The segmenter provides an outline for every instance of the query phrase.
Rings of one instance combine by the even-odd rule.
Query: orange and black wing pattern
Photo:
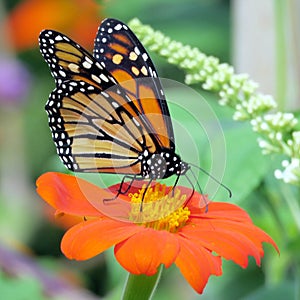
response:
[[[120,40],[126,41],[128,50],[122,54],[128,69],[121,63],[117,61],[118,56],[113,56],[109,59],[101,60],[97,54],[95,58],[79,45],[63,34],[52,30],[44,30],[40,35],[39,40],[41,53],[48,64],[57,86],[50,95],[45,107],[48,114],[48,121],[59,156],[68,169],[81,172],[97,172],[142,175],[141,156],[145,153],[159,153],[164,149],[174,151],[172,125],[169,119],[169,113],[159,81],[154,81],[156,75],[154,67],[150,59],[145,59],[147,54],[134,35],[123,23],[108,18],[100,27],[99,32],[106,32],[102,37],[102,42],[110,40],[111,36],[117,46]],[[134,67],[144,74],[150,75],[152,81],[138,82],[143,76],[137,73]],[[108,29],[109,20],[120,23],[115,24],[113,32]],[[124,82],[131,78],[136,83],[128,85]],[[118,40],[114,34],[114,30],[118,32]],[[109,57],[110,50],[106,48]],[[106,44],[107,48],[113,44]],[[137,55],[136,60],[134,55],[132,51]],[[120,50],[121,45],[116,47]],[[122,30],[117,29],[122,26]],[[102,53],[105,58],[106,53]]]
[[[71,80],[61,84],[52,92],[46,105],[46,109],[49,117],[49,125],[51,129],[53,138],[59,155],[64,164],[71,170],[85,172],[99,172],[129,174],[141,174],[141,167],[139,157],[147,143],[144,137],[144,133],[145,129],[139,119],[133,119],[132,114],[135,110],[130,111],[125,109],[116,101],[115,92],[107,91],[103,92],[98,88],[84,81],[77,81]]]
[[[52,75],[55,80],[57,86],[61,84],[61,83],[71,79],[74,80],[82,80],[100,88],[104,90],[118,83],[117,82],[112,75],[108,72],[104,66],[104,63],[96,62],[94,57],[78,44],[63,34],[53,30],[45,30],[40,33],[39,39],[40,51],[50,69]]]
[[[99,62],[104,63],[106,68],[126,91],[134,102],[141,115],[145,115],[146,121],[150,129],[155,136],[162,148],[171,149],[175,150],[173,129],[167,104],[163,89],[154,65],[148,53],[133,32],[129,29],[127,25],[117,20],[109,18],[103,21],[99,29],[95,40],[94,51],[94,56]]]

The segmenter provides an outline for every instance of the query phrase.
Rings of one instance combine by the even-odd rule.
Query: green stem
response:
[[[145,274],[139,275],[137,275],[129,274],[124,288],[123,294],[121,299],[124,300],[146,300],[151,299],[155,291],[157,286],[160,279],[163,268],[163,265],[161,265],[158,271],[155,275],[151,276],[143,275]]]
[[[279,110],[283,111],[285,106],[284,99],[286,99],[287,85],[287,64],[286,60],[287,54],[286,42],[287,44],[286,35],[286,2],[281,0],[274,1],[275,15],[275,31],[276,37],[275,35],[276,51],[276,86],[277,88],[276,92],[276,96]]]

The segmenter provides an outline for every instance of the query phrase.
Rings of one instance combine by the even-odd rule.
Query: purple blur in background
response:
[[[28,94],[31,84],[31,77],[29,72],[23,63],[14,58],[10,57],[0,57],[0,105],[16,105],[20,104],[24,102]]]

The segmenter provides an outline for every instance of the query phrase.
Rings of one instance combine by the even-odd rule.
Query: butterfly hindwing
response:
[[[143,149],[146,143],[144,133],[145,129],[140,118],[133,119],[130,112],[121,106],[116,107],[115,96],[115,91],[107,91],[103,92],[92,85],[83,81],[74,81],[70,80],[62,84],[51,93],[46,107],[49,117],[49,124],[58,153],[61,159],[68,168],[74,171],[93,172],[101,172],[133,174],[140,174],[140,165],[139,154]]]
[[[105,67],[124,88],[133,99],[137,99],[138,103],[136,105],[141,114],[148,116],[146,121],[159,142],[161,147],[175,150],[174,141],[174,135],[168,107],[161,83],[157,77],[157,73],[153,63],[150,57],[145,49],[133,32],[128,28],[126,24],[114,19],[105,19],[99,28],[94,47],[94,57],[100,62],[105,64]]]

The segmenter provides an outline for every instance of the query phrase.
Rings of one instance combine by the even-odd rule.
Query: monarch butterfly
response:
[[[121,21],[109,18],[103,21],[99,28],[95,41],[93,56],[79,45],[63,34],[52,30],[43,30],[39,36],[40,52],[49,66],[56,83],[56,87],[50,95],[45,107],[48,114],[48,120],[57,152],[65,166],[72,171],[83,172],[115,173],[122,174],[133,179],[149,179],[149,186],[152,180],[166,178],[176,174],[176,185],[180,176],[185,174],[190,168],[189,164],[181,160],[180,156],[175,153],[175,145],[173,128],[168,107],[164,93],[154,65],[145,49],[131,30]]]

